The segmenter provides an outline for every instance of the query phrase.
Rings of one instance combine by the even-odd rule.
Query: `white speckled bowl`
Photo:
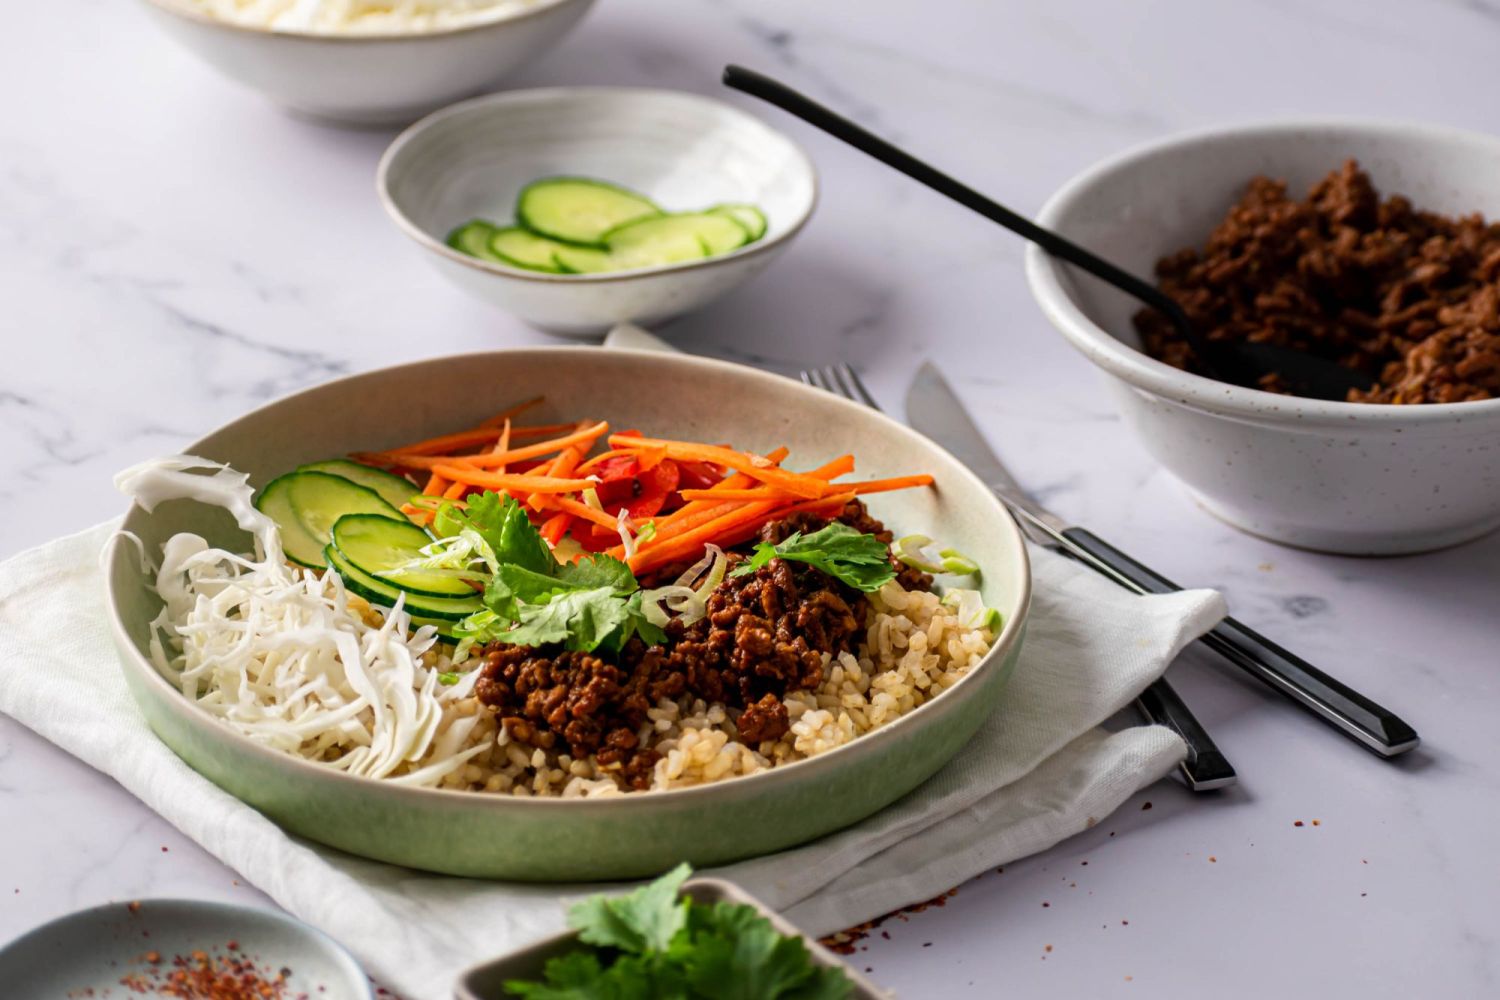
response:
[[[817,181],[812,163],[792,141],[750,115],[719,101],[683,92],[641,89],[580,87],[517,91],[473,99],[428,117],[399,136],[381,160],[376,184],[384,207],[400,228],[419,244],[442,274],[461,288],[546,331],[566,336],[597,337],[622,320],[651,324],[699,308],[762,271],[804,226],[816,203]],[[505,225],[513,221],[516,196],[527,183],[553,174],[596,177],[642,192],[669,211],[691,210],[725,202],[748,202],[759,206],[768,218],[768,231],[759,240],[729,254],[657,268],[589,275],[547,274],[480,260],[449,248],[444,241],[453,228],[477,216]]]
[[[1033,248],[1027,250],[1026,271],[1033,294],[1049,319],[1080,352],[1104,372],[1117,404],[1149,450],[1211,512],[1240,529],[1286,544],[1343,554],[1384,555],[1417,552],[1464,542],[1500,527],[1500,400],[1413,406],[1356,404],[1296,398],[1231,386],[1173,368],[1142,353],[1131,321],[1137,302]],[[1479,213],[1500,218],[1500,138],[1436,127],[1333,119],[1226,127],[1169,138],[1110,158],[1067,183],[1046,204],[1037,220],[1140,275],[1150,276],[1158,257],[1187,246],[1199,246],[1256,173],[1285,179],[1296,196],[1351,156],[1369,171],[1381,195],[1404,193],[1419,207],[1449,214]]]
[[[211,17],[185,0],[147,0],[146,6],[156,23],[169,35],[224,74],[265,94],[269,99],[295,113],[331,123],[362,126],[403,124],[447,103],[490,88],[557,44],[586,14],[595,0],[537,0],[534,6],[491,19],[445,29],[397,34],[347,34],[278,30],[237,24]]]

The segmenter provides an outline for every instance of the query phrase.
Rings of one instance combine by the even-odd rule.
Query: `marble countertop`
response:
[[[887,923],[854,959],[903,996],[1218,996],[1493,996],[1500,992],[1500,868],[1491,851],[1500,802],[1495,756],[1500,535],[1425,557],[1363,561],[1288,550],[1232,531],[1195,507],[1116,418],[1093,371],[1050,330],[1024,288],[1019,241],[798,124],[777,120],[807,146],[824,174],[824,202],[806,235],[758,282],[664,332],[683,349],[783,369],[852,360],[884,403],[894,405],[923,356],[944,365],[1016,474],[1048,503],[1182,582],[1220,587],[1238,616],[1406,716],[1427,743],[1395,764],[1371,756],[1205,654],[1187,653],[1170,675],[1243,774],[1237,788],[1197,798],[1172,781],[1151,788],[1086,834],[966,884],[942,906]],[[17,7],[0,37],[0,84],[10,96],[0,149],[0,557],[119,512],[108,477],[280,394],[342,373],[447,352],[550,341],[448,287],[385,218],[372,193],[373,168],[391,133],[335,131],[291,119],[212,73],[152,30],[135,3],[71,0]],[[1500,10],[1485,2],[1391,0],[1000,4],[963,0],[810,4],[788,0],[604,0],[577,33],[515,83],[652,84],[712,93],[723,62],[770,69],[1020,209],[1032,211],[1070,174],[1125,145],[1208,123],[1292,114],[1377,115],[1489,128]],[[109,780],[0,717],[0,941],[61,912],[110,899],[179,895],[269,903]]]

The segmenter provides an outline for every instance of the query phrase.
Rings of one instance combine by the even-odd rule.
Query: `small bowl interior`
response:
[[[1257,126],[1200,134],[1150,147],[1100,166],[1069,184],[1051,200],[1038,220],[1139,277],[1153,279],[1157,260],[1180,249],[1201,246],[1254,176],[1261,174],[1286,181],[1290,196],[1302,199],[1312,185],[1352,157],[1369,173],[1381,197],[1403,194],[1418,208],[1450,215],[1482,213],[1488,218],[1500,217],[1500,143],[1487,137],[1425,127],[1360,123],[1307,124],[1303,125]],[[1089,320],[1120,342],[1138,350],[1141,344],[1130,319],[1141,305],[1134,299],[1066,264],[1050,263],[1065,296]]]
[[[805,155],[789,140],[752,117],[720,102],[685,93],[614,88],[570,88],[509,93],[465,102],[416,124],[394,144],[381,173],[385,195],[409,224],[425,236],[441,243],[453,228],[477,216],[502,225],[513,223],[516,198],[526,184],[548,176],[568,175],[602,179],[640,192],[671,212],[704,209],[723,202],[748,202],[762,209],[769,222],[763,243],[795,229],[810,213],[815,197],[815,176]]]

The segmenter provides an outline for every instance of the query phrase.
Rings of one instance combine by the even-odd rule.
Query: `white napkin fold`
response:
[[[1102,819],[1135,791],[1163,777],[1186,754],[1182,740],[1165,728],[1150,726],[1109,734],[1097,727],[1163,672],[1178,650],[1223,617],[1223,601],[1211,590],[1144,598],[1129,595],[1058,555],[1034,550],[1034,604],[1020,664],[995,713],[953,761],[914,793],[861,824],[802,847],[720,870],[813,934],[829,933],[945,891],[985,869],[1040,851]],[[98,556],[116,524],[111,521],[0,562],[0,710],[107,774],[291,912],[348,945],[374,976],[413,1000],[447,998],[458,969],[560,929],[564,904],[588,888],[513,885],[430,875],[353,857],[294,838],[190,769],[153,736],[128,694],[109,635]]]

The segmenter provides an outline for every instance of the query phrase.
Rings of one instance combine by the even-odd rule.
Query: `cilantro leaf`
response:
[[[691,949],[682,953],[690,984],[701,994],[725,1000],[762,1000],[795,996],[815,1000],[847,997],[853,986],[839,969],[833,976],[825,976],[800,938],[784,936],[751,906],[721,902],[712,907],[694,906],[692,925]]]
[[[687,923],[690,900],[678,898],[681,886],[692,871],[684,862],[665,875],[625,896],[616,897],[592,896],[569,909],[568,924],[578,930],[581,941],[598,946],[617,948],[628,953],[639,954],[649,951],[666,952]]]
[[[470,523],[489,543],[501,563],[516,566],[549,575],[555,571],[557,563],[556,559],[536,528],[532,525],[521,505],[512,497],[491,492],[471,496],[464,515]]]
[[[732,576],[745,575],[765,566],[774,558],[804,562],[857,589],[866,592],[876,591],[896,577],[895,569],[891,564],[889,547],[874,536],[862,533],[836,520],[806,536],[797,531],[779,544],[759,543],[752,557],[732,572]]]
[[[639,584],[627,563],[601,553],[581,558],[576,562],[559,565],[557,575],[559,581],[570,586],[581,588],[610,586],[623,596],[633,593],[639,589]]]
[[[519,605],[516,627],[497,636],[502,642],[531,646],[565,642],[569,649],[591,653],[612,634],[624,626],[629,617],[627,602],[617,597],[609,586],[596,589],[565,591],[554,594],[544,603]]]

